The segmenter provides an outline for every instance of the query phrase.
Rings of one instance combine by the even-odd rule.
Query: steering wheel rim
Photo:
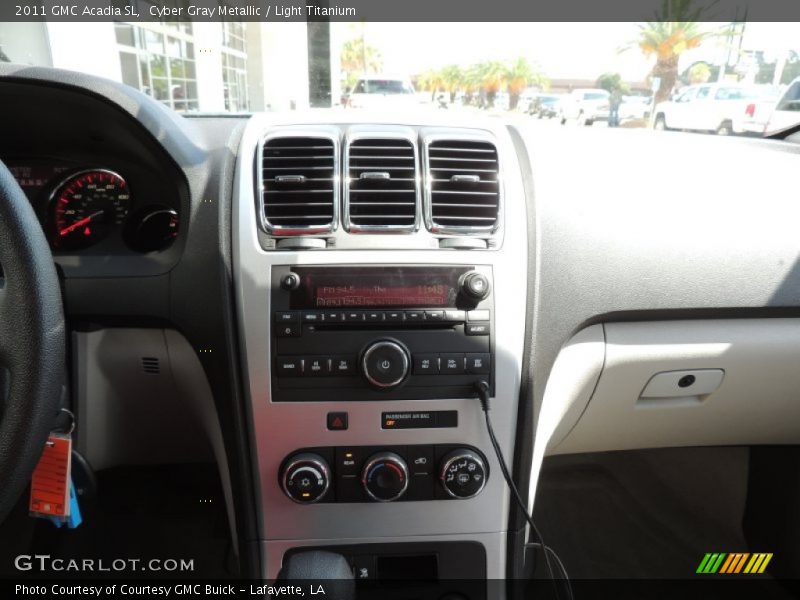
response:
[[[0,290],[0,368],[5,369],[8,379],[7,390],[0,390],[0,523],[4,520],[26,486],[42,452],[47,437],[56,415],[65,373],[65,328],[59,282],[49,245],[30,203],[8,169],[0,161],[0,264],[3,268],[4,280]]]

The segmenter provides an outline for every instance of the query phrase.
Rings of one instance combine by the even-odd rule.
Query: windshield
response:
[[[712,22],[616,23],[463,23],[295,22],[187,22],[118,19],[105,22],[0,22],[0,61],[76,70],[123,82],[185,115],[338,108],[380,108],[382,102],[405,102],[410,110],[446,110],[518,118],[547,103],[557,103],[557,109],[536,116],[557,124],[663,129],[687,132],[729,131],[739,135],[758,136],[799,123],[800,23],[716,23]],[[574,100],[610,102],[609,115],[577,114]],[[580,91],[582,95],[566,102],[559,101]],[[352,95],[364,95],[364,104]]]

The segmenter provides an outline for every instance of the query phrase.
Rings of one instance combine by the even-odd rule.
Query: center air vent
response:
[[[336,227],[338,212],[338,188],[337,184],[338,162],[336,139],[332,137],[298,136],[267,136],[261,148],[261,191],[260,204],[262,224],[267,232],[282,236],[309,235],[333,232]]]
[[[418,228],[419,180],[417,173],[417,154],[415,142],[402,137],[352,138],[346,150],[345,223],[349,232],[412,232]]]
[[[426,148],[428,188],[426,200],[426,223],[433,233],[472,234],[492,233],[498,226],[500,206],[500,190],[498,154],[494,144],[487,141],[467,139],[436,139],[428,142]]]

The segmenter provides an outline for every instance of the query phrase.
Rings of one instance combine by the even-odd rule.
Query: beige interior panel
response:
[[[567,412],[555,432],[570,428],[566,436],[552,436],[546,454],[555,454],[678,446],[774,444],[800,444],[800,319],[728,319],[605,324],[605,362],[591,398],[577,421]],[[570,360],[576,379],[597,369],[596,359],[580,365]],[[546,395],[544,402],[557,401],[566,406],[576,404],[568,399],[559,399]]]

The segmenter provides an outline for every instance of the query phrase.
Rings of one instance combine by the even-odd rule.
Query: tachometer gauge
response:
[[[102,240],[115,228],[123,223],[130,209],[130,195],[127,183],[120,175],[111,171],[98,169],[85,171],[74,174],[59,184],[52,196],[52,228],[51,243],[55,249],[74,250],[86,248]]]

